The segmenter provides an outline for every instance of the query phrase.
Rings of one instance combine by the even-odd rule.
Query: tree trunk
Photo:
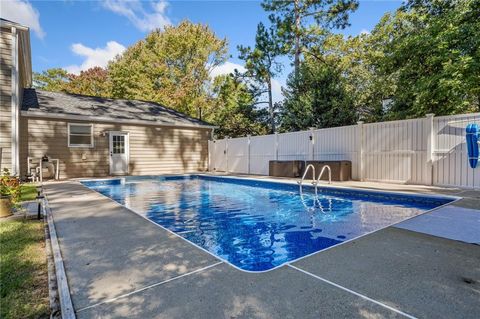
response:
[[[299,72],[300,62],[301,49],[300,46],[300,30],[301,22],[299,8],[299,0],[295,0],[294,3],[295,25],[294,35],[295,39],[294,38],[295,44],[294,42],[295,47],[294,58],[294,71],[295,77],[297,77]]]
[[[271,77],[268,77],[268,93],[269,111],[271,127],[271,132],[272,134],[275,133],[275,128],[274,109],[273,105],[272,88],[272,81]]]

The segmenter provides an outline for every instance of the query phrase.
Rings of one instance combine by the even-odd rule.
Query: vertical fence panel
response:
[[[357,135],[357,125],[349,126],[314,130],[313,132],[315,144],[314,145],[313,158],[320,161],[329,160],[348,160],[352,162],[352,178],[357,179],[359,178],[358,165],[358,157],[357,153],[360,147],[359,145],[360,141],[359,137]]]
[[[264,175],[268,175],[269,161],[276,159],[276,146],[275,135],[268,135],[264,136],[255,136],[250,138],[250,174]]]
[[[278,160],[308,160],[309,155],[312,141],[310,139],[310,131],[303,131],[299,132],[294,132],[290,133],[278,134]]]
[[[434,151],[434,184],[441,186],[454,186],[466,188],[480,188],[480,165],[475,169],[471,168],[468,161],[466,142],[466,133],[465,128],[468,124],[473,123],[480,125],[480,113],[451,116],[434,117],[434,138],[436,147]]]
[[[228,168],[228,172],[246,174],[248,173],[248,138],[247,137],[243,138],[234,138],[228,140],[228,149],[227,156]]]
[[[442,186],[454,186],[466,188],[480,188],[480,167],[473,169],[469,167],[465,139],[465,126],[470,123],[480,124],[480,112],[462,115],[424,118],[408,120],[365,124],[341,127],[271,135],[219,140],[209,143],[209,170],[268,175],[269,160],[348,160],[352,162],[352,178],[361,179],[360,170],[363,166],[364,180],[420,184],[431,184]]]
[[[418,184],[424,183],[425,165],[427,157],[427,145],[423,133],[425,123],[424,119],[409,120],[377,123],[364,124],[365,148],[364,154],[365,168],[365,179],[370,180],[387,181]]]

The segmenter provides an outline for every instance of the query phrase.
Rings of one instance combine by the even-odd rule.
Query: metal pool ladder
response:
[[[309,164],[306,168],[304,173],[300,181],[298,181],[300,194],[303,195],[303,183],[309,170],[312,169],[313,174],[313,178],[312,185],[314,186],[315,192],[315,197],[319,196],[318,195],[318,183],[320,182],[321,178],[326,170],[328,170],[328,184],[331,184],[331,169],[329,165],[324,165],[321,170],[320,175],[319,173],[318,178],[315,179],[315,167],[311,164]]]
[[[317,186],[320,181],[322,176],[326,169],[328,170],[328,184],[331,184],[331,169],[329,165],[324,165],[318,177],[313,183],[315,183],[315,188],[317,188]]]
[[[318,207],[322,213],[326,213],[326,212],[318,196],[318,185],[325,171],[328,170],[328,183],[331,184],[331,170],[330,166],[326,165],[323,166],[321,172],[315,180],[315,167],[310,163],[306,168],[302,178],[298,181],[301,200],[303,205],[308,211],[312,212]],[[313,207],[308,207],[303,196],[303,182],[305,179],[307,174],[310,169],[312,169],[313,175],[313,179],[312,184],[315,190],[314,203]],[[327,209],[328,213],[332,211],[332,203],[331,199],[328,199],[329,206]]]
[[[314,165],[310,164],[306,167],[306,168],[302,177],[299,181],[296,182],[300,185],[299,186],[300,194],[303,195],[303,190],[302,185],[303,187],[303,181],[304,181],[309,170],[312,169],[313,173],[313,180],[312,185],[315,185],[315,169]],[[316,192],[316,185],[315,187],[315,194]]]

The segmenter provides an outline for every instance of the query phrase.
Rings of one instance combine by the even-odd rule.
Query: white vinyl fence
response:
[[[213,171],[248,174],[268,175],[269,160],[348,160],[352,162],[352,179],[361,180],[462,187],[467,188],[480,188],[480,166],[476,169],[471,169],[468,162],[465,140],[465,126],[470,123],[480,124],[480,112],[462,115],[437,117],[430,115],[424,118],[396,121],[365,124],[359,121],[358,125],[261,136],[215,140],[209,142],[209,169]]]

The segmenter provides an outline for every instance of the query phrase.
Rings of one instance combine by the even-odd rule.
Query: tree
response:
[[[203,113],[210,105],[210,74],[212,69],[225,61],[227,56],[227,40],[219,39],[209,27],[204,25],[183,21],[177,26],[168,26],[163,30],[156,30],[148,34],[146,38],[129,47],[122,55],[109,64],[108,68],[112,82],[112,95],[117,98],[138,99],[154,101],[167,105],[181,112],[201,118]]]
[[[294,57],[294,69],[295,75],[298,75],[301,55],[307,49],[310,44],[318,42],[318,38],[322,36],[324,30],[328,30],[334,28],[344,28],[349,25],[348,21],[349,13],[355,11],[358,6],[358,0],[293,0],[289,1],[277,0],[264,0],[262,6],[266,11],[273,12],[269,17],[271,21],[276,27],[278,35],[282,38],[286,50],[290,52]]]
[[[111,83],[109,79],[108,72],[106,69],[99,67],[94,67],[84,71],[81,71],[79,75],[68,74],[69,81],[63,86],[63,91],[70,93],[77,94],[93,96],[106,97],[111,97]]]
[[[357,118],[356,113],[352,106],[352,101],[345,88],[344,82],[339,71],[330,65],[323,63],[316,63],[307,58],[301,65],[297,77],[293,74],[288,78],[286,90],[284,92],[285,97],[281,109],[281,131],[291,131],[304,130],[313,127],[317,128],[330,127],[355,124]]]
[[[49,91],[57,91],[55,92],[63,91],[65,86],[69,80],[68,72],[61,68],[54,68],[45,70],[41,73],[33,73],[33,86],[39,89]]]
[[[254,48],[241,46],[238,47],[240,54],[239,58],[245,61],[246,72],[242,75],[251,81],[250,87],[259,101],[255,103],[260,104],[267,103],[269,112],[270,132],[275,132],[275,123],[274,108],[272,92],[272,81],[275,76],[282,71],[282,65],[275,60],[281,53],[281,46],[273,28],[267,29],[262,23],[258,23]],[[261,101],[261,96],[267,93],[267,101]]]
[[[48,69],[40,73],[34,73],[33,78],[34,87],[40,89],[48,91],[61,92],[84,95],[107,97],[111,97],[111,83],[109,79],[108,70],[98,67],[94,67],[84,71],[81,71],[79,75],[72,74],[61,68],[56,68]]]
[[[210,108],[205,115],[205,119],[209,122],[219,126],[215,131],[217,137],[222,138],[227,136],[232,137],[236,137],[250,135],[261,135],[267,132],[266,126],[259,121],[259,116],[262,114],[256,110],[253,96],[243,81],[232,75],[217,76],[214,80],[213,87],[214,98],[213,99],[213,108]]]
[[[376,56],[375,46],[370,41],[372,37],[368,34],[364,33],[357,36],[344,37],[343,35],[335,34],[331,34],[327,36],[321,45],[311,47],[310,54],[313,63],[325,64],[337,70],[343,83],[346,93],[352,102],[351,106],[361,120],[371,121],[379,120],[383,117],[382,100],[387,97],[391,96],[391,81],[384,77],[380,77],[375,68],[372,67],[372,61]]]
[[[393,14],[385,15],[372,33],[372,47],[377,53],[377,58],[372,60],[372,66],[376,69],[379,78],[387,79],[392,83],[391,87],[393,102],[391,109],[387,115],[393,119],[399,119],[424,116],[427,112],[442,115],[480,111],[480,18],[480,5],[478,0],[463,0],[455,1],[411,0]]]

